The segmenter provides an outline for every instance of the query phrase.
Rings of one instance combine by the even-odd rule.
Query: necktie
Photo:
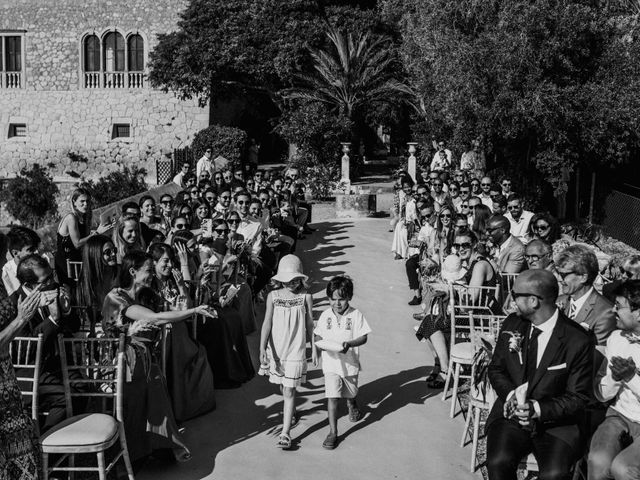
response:
[[[531,334],[528,345],[527,361],[526,370],[528,382],[532,380],[535,373],[537,367],[538,345],[538,337],[542,332],[538,327],[532,326]]]
[[[577,309],[575,303],[572,298],[569,298],[569,311],[568,315],[570,319],[574,320],[576,316],[577,312]]]

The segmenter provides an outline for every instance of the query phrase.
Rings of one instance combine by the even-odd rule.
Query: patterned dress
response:
[[[270,383],[281,384],[286,387],[296,387],[305,382],[306,378],[306,305],[304,293],[289,297],[283,297],[280,290],[274,290],[272,294],[273,308],[272,327],[267,349],[270,360],[269,379]]]
[[[39,443],[35,428],[30,416],[25,410],[22,401],[22,397],[7,347],[0,352],[0,480],[27,480],[40,478],[41,469]],[[17,308],[6,296],[0,300],[0,330],[4,329],[15,317],[17,313]]]

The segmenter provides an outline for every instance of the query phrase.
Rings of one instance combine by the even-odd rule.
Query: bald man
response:
[[[558,283],[552,273],[541,269],[523,271],[515,280],[512,292],[518,311],[505,318],[489,368],[489,379],[498,397],[487,420],[487,466],[490,480],[515,480],[518,463],[532,451],[540,468],[539,479],[568,479],[571,467],[583,455],[585,442],[579,427],[584,421],[583,414],[592,394],[592,371],[595,339],[592,334],[567,318],[556,306]],[[518,404],[515,392],[518,387],[525,393],[524,404]]]
[[[496,264],[500,272],[511,273],[519,273],[525,268],[524,253],[524,244],[510,233],[511,225],[509,221],[505,216],[499,215],[493,215],[489,220],[487,224],[486,231],[492,242],[496,247],[495,258]]]

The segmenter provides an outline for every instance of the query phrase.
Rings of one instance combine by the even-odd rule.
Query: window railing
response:
[[[145,87],[145,72],[84,72],[84,88],[91,89],[97,89],[101,88],[110,89],[126,89],[124,88],[139,89]]]
[[[13,89],[17,89],[22,88],[22,77],[21,72],[6,72],[0,76],[0,88]]]

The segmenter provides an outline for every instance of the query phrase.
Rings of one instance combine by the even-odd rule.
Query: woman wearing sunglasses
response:
[[[473,297],[474,305],[480,300],[480,291],[478,287],[495,287],[497,284],[497,275],[492,265],[486,257],[481,253],[485,248],[478,248],[483,245],[479,244],[476,235],[470,231],[457,233],[452,246],[452,251],[459,256],[463,264],[467,269],[467,273],[464,278],[464,282],[470,287],[470,293]],[[499,311],[499,307],[496,302],[495,306]],[[490,309],[494,306],[490,304]]]
[[[233,211],[228,214],[227,223],[229,227],[228,242],[228,247],[231,248],[234,244],[240,243],[244,241],[244,236],[236,232],[237,231],[241,221],[240,216],[238,212]]]
[[[81,305],[94,306],[94,310],[90,312],[90,319],[94,325],[98,320],[99,309],[108,293],[115,285],[118,274],[117,255],[117,250],[111,239],[102,235],[96,235],[89,238],[82,249],[82,259],[83,265],[81,271],[79,296]]]
[[[450,252],[454,237],[453,219],[454,213],[454,209],[446,203],[440,210],[437,216],[435,228],[431,233],[429,237],[428,250],[430,257],[440,264]]]
[[[536,239],[542,240],[551,245],[560,239],[560,227],[558,221],[551,215],[544,213],[538,213],[531,218],[528,236],[529,240]]]

